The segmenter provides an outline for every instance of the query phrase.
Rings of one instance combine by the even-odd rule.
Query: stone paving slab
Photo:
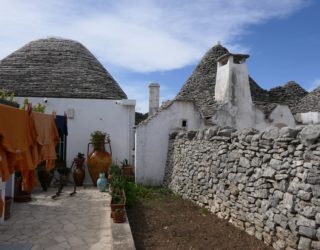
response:
[[[86,249],[113,249],[112,226],[112,220],[110,217],[110,202],[111,198],[109,194],[98,192],[97,188],[91,187],[77,187],[77,193],[73,196],[68,196],[72,191],[73,187],[65,187],[61,196],[54,200],[50,197],[58,190],[52,188],[47,192],[34,192],[32,201],[27,203],[14,203],[10,219],[6,220],[4,224],[0,226],[0,244],[32,244],[32,250],[41,249],[51,250],[58,249],[75,249],[79,250]]]

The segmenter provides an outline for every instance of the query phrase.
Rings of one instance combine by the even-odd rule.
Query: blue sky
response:
[[[316,0],[188,0],[117,0],[46,0],[14,0],[8,1],[0,0],[0,7],[2,14],[0,18],[0,60],[29,41],[54,36],[77,40],[87,47],[100,61],[120,84],[130,99],[137,99],[137,111],[146,112],[148,105],[148,85],[151,81],[160,83],[161,99],[165,100],[173,98],[190,75],[204,53],[219,41],[232,52],[250,53],[248,64],[250,74],[260,86],[266,89],[285,84],[288,80],[295,80],[308,90],[314,89],[320,82],[319,60],[320,56],[320,3]]]

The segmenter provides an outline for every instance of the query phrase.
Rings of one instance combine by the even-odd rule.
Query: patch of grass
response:
[[[204,215],[208,215],[209,214],[209,210],[206,208],[202,207],[201,209],[200,207],[200,212]]]
[[[125,187],[126,199],[126,206],[128,207],[132,207],[138,202],[143,200],[148,202],[157,203],[160,205],[169,199],[175,199],[179,197],[179,196],[174,194],[170,189],[162,187],[153,187],[145,186],[138,184],[133,183],[135,182],[130,181],[126,181]]]

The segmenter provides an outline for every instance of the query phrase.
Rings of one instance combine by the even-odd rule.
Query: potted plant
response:
[[[110,165],[112,161],[112,154],[110,136],[106,133],[98,130],[91,133],[91,137],[90,142],[88,145],[87,152],[87,162],[88,170],[94,186],[98,185],[97,184],[97,181],[100,173],[107,173]],[[110,152],[105,151],[105,147],[106,143],[108,146],[109,144]],[[90,153],[89,152],[89,148],[91,144],[94,150]]]
[[[125,180],[122,174],[118,175],[113,175],[111,180],[110,183],[110,188],[112,192],[113,193],[120,194],[120,195],[124,193]]]
[[[121,174],[121,170],[119,166],[117,164],[113,163],[112,163],[109,168],[108,171],[108,181],[111,182],[112,176],[116,176]]]
[[[122,170],[124,176],[133,176],[133,166],[129,164],[129,163],[127,159],[125,159],[121,162],[121,166]]]
[[[117,209],[124,209],[126,201],[126,199],[125,195],[123,195],[116,193],[112,193],[111,195],[112,197],[110,206],[111,208],[111,216],[113,219],[115,211]]]
[[[74,168],[73,173],[73,178],[76,185],[77,186],[82,186],[85,176],[85,171],[83,167],[83,164],[85,160],[84,155],[83,153],[78,152],[77,156],[74,159],[73,164],[72,164]]]
[[[125,212],[124,208],[118,208],[116,209],[115,209],[113,218],[113,222],[116,223],[121,223],[125,222]]]

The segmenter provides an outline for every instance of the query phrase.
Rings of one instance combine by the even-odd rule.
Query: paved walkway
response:
[[[10,219],[6,220],[4,225],[0,225],[0,245],[7,244],[13,245],[18,244],[32,245],[32,250],[41,249],[51,250],[56,249],[75,249],[79,250],[86,249],[113,249],[112,224],[112,220],[110,217],[110,202],[111,196],[107,193],[99,193],[95,187],[77,188],[77,193],[73,196],[68,196],[73,187],[67,187],[61,196],[54,200],[50,197],[58,190],[52,188],[47,192],[34,192],[32,201],[27,203],[13,203],[12,214]]]

